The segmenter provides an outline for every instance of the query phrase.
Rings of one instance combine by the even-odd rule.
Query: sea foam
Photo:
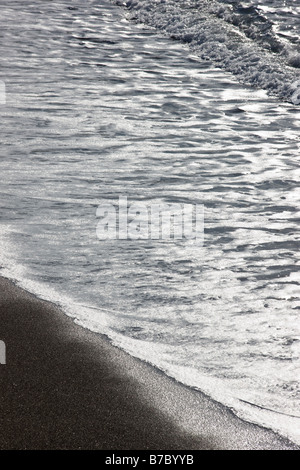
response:
[[[271,21],[267,19],[261,11],[253,6],[245,7],[238,2],[224,3],[208,0],[197,1],[193,0],[186,1],[164,0],[129,0],[122,4],[127,7],[130,19],[140,22],[160,30],[171,38],[188,44],[191,49],[202,59],[209,60],[215,65],[235,75],[241,83],[264,89],[272,95],[295,104],[300,104],[300,86],[299,77],[300,55],[297,47],[287,40],[278,36]]]

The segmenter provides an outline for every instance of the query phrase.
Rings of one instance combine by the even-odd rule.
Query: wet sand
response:
[[[202,394],[178,383],[151,366],[128,355],[112,345],[105,337],[82,328],[52,304],[39,299],[4,278],[0,278],[0,339],[6,343],[6,365],[0,365],[0,449],[92,449],[115,450],[175,450],[252,449],[299,449],[273,432],[239,420],[231,411]]]

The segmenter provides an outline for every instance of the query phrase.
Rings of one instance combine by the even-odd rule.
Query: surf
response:
[[[143,23],[156,29],[173,39],[188,44],[189,48],[201,58],[209,61],[224,70],[233,74],[241,83],[265,90],[271,95],[296,105],[300,104],[300,54],[297,47],[287,40],[278,36],[271,21],[266,18],[262,11],[253,5],[245,6],[239,2],[198,1],[194,0],[180,2],[173,0],[168,1],[162,0],[129,0],[122,4],[127,10],[129,19],[133,21]]]

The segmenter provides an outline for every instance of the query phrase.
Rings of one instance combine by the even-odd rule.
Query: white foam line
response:
[[[128,9],[128,17],[162,31],[169,37],[188,43],[190,49],[201,58],[210,60],[217,66],[235,75],[241,83],[255,87],[267,90],[269,94],[290,102],[296,105],[300,104],[300,76],[298,71],[287,63],[281,54],[268,51],[258,42],[247,37],[245,33],[236,27],[218,13],[220,9],[220,3],[213,0],[209,1],[197,2],[193,5],[190,1],[186,6],[181,2],[173,0],[166,1],[154,0],[130,0],[125,3]]]

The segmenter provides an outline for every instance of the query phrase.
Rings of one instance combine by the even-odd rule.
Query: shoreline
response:
[[[81,327],[52,303],[39,299],[4,277],[0,277],[0,339],[6,344],[6,365],[0,364],[0,401],[1,405],[0,432],[0,450],[46,449],[143,450],[299,450],[298,446],[272,431],[244,421],[234,415],[229,409],[206,396],[177,382],[160,371],[112,345],[106,337]]]

